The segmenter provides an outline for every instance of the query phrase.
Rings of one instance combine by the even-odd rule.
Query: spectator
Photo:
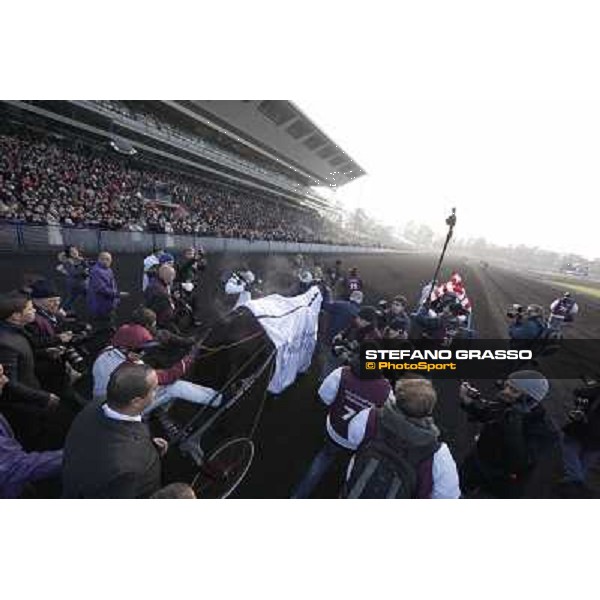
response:
[[[70,311],[73,307],[79,298],[85,298],[88,282],[89,270],[87,261],[80,253],[77,247],[73,246],[68,246],[65,251],[65,260],[61,263],[66,275],[66,298],[62,306],[65,311]]]
[[[40,452],[26,452],[16,439],[9,423],[0,412],[0,498],[17,498],[21,496],[26,486],[31,483],[50,478],[58,477],[60,475],[63,450]],[[9,380],[5,374],[2,364],[0,364],[0,399]]]
[[[4,365],[4,370],[10,381],[2,396],[3,412],[9,417],[16,428],[19,438],[28,448],[40,447],[40,439],[47,426],[48,412],[57,408],[60,402],[58,396],[43,389],[36,375],[34,350],[26,333],[25,326],[33,322],[36,315],[32,300],[16,292],[0,296],[0,363]]]
[[[377,498],[388,498],[394,488],[397,492],[391,496],[427,499],[458,499],[461,495],[456,464],[447,445],[439,440],[439,433],[432,416],[437,400],[437,395],[430,381],[418,376],[410,376],[397,381],[394,395],[390,395],[382,408],[367,408],[350,421],[347,437],[359,448],[349,465],[344,497]],[[366,478],[368,466],[373,458],[379,461],[379,466]]]
[[[159,258],[162,253],[163,255],[163,249],[155,248],[151,254],[147,256],[144,260],[143,267],[143,274],[142,291],[145,291],[149,283],[149,273],[151,270],[159,265]]]
[[[145,365],[124,363],[112,373],[108,386],[106,404],[91,403],[77,416],[67,437],[64,452],[63,475],[63,495],[67,498],[148,498],[161,488],[161,458],[168,451],[168,443],[163,438],[152,438],[147,425],[142,422],[142,414],[153,401],[158,384],[157,372]]]
[[[80,143],[76,146],[67,140],[60,141],[26,129],[11,130],[9,124],[4,124],[0,136],[0,217],[8,220],[41,225],[56,224],[72,227],[100,227],[104,229],[204,235],[299,242],[360,243],[361,239],[322,217],[316,212],[282,203],[279,198],[261,196],[254,192],[211,183],[173,171],[161,170],[139,157],[126,159]]]
[[[175,279],[176,273],[175,269],[166,262],[159,267],[156,277],[151,278],[150,282],[144,294],[145,301],[145,305],[156,314],[158,327],[170,330],[178,333],[178,328],[175,319],[175,304],[171,292],[171,287]]]
[[[112,327],[114,321],[115,311],[118,305],[120,297],[126,293],[119,293],[115,277],[111,267],[112,263],[112,257],[110,253],[106,252],[101,252],[96,263],[92,268],[90,273],[89,286],[87,298],[88,302],[88,309],[91,317],[98,329],[103,329]]]

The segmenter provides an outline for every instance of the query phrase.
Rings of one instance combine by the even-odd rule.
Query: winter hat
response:
[[[173,255],[169,253],[164,253],[159,256],[159,262],[160,264],[169,263],[169,262],[174,263],[175,259]]]
[[[510,374],[507,381],[514,387],[534,400],[538,403],[542,401],[547,396],[549,389],[549,382],[540,372],[532,370],[522,370]]]
[[[31,286],[31,298],[36,299],[42,299],[55,298],[60,297],[60,294],[52,282],[47,280],[42,279],[34,282]]]

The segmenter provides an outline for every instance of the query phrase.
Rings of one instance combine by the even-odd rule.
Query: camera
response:
[[[359,347],[358,342],[341,339],[336,342],[332,347],[332,352],[336,357],[341,358],[344,362],[348,362],[352,359]]]
[[[600,381],[586,376],[582,377],[583,385],[575,389],[573,393],[574,397],[574,407],[568,412],[568,416],[571,421],[583,422],[587,421],[588,414],[592,403],[600,397]]]
[[[82,372],[85,368],[85,359],[74,347],[70,346],[64,348],[64,352],[63,355],[65,362],[69,364],[75,371]]]
[[[481,392],[467,381],[463,381],[462,386],[466,393],[467,397],[473,400],[479,400],[481,397]]]
[[[525,313],[525,306],[518,304],[513,304],[507,309],[506,313],[507,317],[512,319],[515,318],[523,317]]]
[[[85,329],[78,333],[74,334],[70,342],[65,346],[61,346],[63,360],[71,367],[78,372],[83,372],[86,367],[86,357],[88,353],[86,351],[83,347],[83,344],[90,338],[89,330]]]

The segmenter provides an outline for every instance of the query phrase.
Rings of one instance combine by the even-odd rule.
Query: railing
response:
[[[209,252],[259,253],[388,253],[396,250],[360,246],[242,239],[238,238],[206,237],[193,235],[161,234],[145,232],[114,231],[50,225],[44,226],[5,222],[0,222],[0,252],[5,253],[24,252],[59,251],[67,245],[75,245],[83,249],[85,253],[94,253],[104,250],[119,253],[140,253],[159,248],[182,250],[188,247],[201,245]]]

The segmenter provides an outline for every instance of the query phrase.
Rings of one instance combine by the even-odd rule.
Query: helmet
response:
[[[246,271],[241,271],[239,274],[242,279],[247,283],[250,284],[254,283],[255,279],[256,279],[255,276],[252,271],[248,270],[244,270]]]
[[[298,277],[300,281],[304,284],[311,284],[313,280],[313,276],[309,270],[303,270],[299,272]]]
[[[321,267],[317,266],[316,266],[313,271],[313,279],[317,281],[319,281],[323,279],[323,272]]]
[[[158,345],[149,331],[141,325],[137,324],[124,324],[115,333],[111,341],[112,345],[117,348],[123,348],[129,350],[141,350]]]
[[[565,298],[569,298],[571,297],[571,293],[569,291],[565,291],[567,292],[564,292],[563,297]]]

